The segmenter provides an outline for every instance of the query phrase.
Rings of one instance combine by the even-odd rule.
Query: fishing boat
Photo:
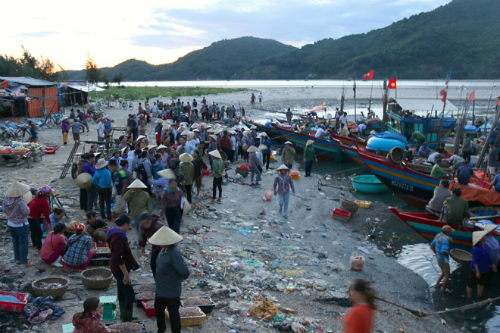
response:
[[[268,126],[254,122],[253,120],[249,121],[249,120],[242,119],[241,121],[243,124],[249,128],[252,126],[256,126],[257,127],[257,131],[262,131],[264,132],[272,139],[280,136],[279,132],[276,130],[274,126]]]
[[[297,132],[290,128],[286,128],[273,123],[274,128],[279,132],[279,134],[289,141],[296,145],[296,147],[302,150],[304,149],[308,140],[314,141],[314,148],[317,157],[322,158],[332,158],[338,161],[343,161],[342,151],[338,144],[333,140],[318,138],[315,137],[315,133],[305,130],[301,132]]]
[[[371,194],[384,192],[388,190],[386,186],[374,175],[359,175],[351,178],[352,184],[355,190],[362,193],[369,193]]]
[[[412,135],[412,131],[418,131],[424,134],[427,142],[430,148],[436,148],[438,143],[444,141],[444,137],[454,131],[456,124],[456,118],[450,117],[439,117],[437,111],[444,104],[438,99],[390,99],[386,113],[386,127],[387,131],[405,136],[409,139]],[[447,112],[458,113],[458,108],[447,100],[446,108]],[[423,112],[428,114],[417,115]],[[443,137],[439,138],[442,133]]]
[[[442,227],[447,223],[441,222],[432,214],[426,213],[416,213],[402,212],[393,206],[388,208],[402,221],[417,233],[430,242],[434,239],[436,235],[442,231]],[[453,248],[459,248],[470,251],[472,247],[472,233],[477,229],[453,225],[449,225],[456,230],[451,236],[453,239],[451,246]],[[493,236],[500,242],[500,234],[495,231]],[[483,216],[479,214],[489,214],[487,209],[482,212],[478,211],[476,215]]]

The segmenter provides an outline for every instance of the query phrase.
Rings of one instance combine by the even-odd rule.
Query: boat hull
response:
[[[271,140],[276,139],[281,136],[280,135],[279,132],[273,127],[265,126],[261,124],[253,123],[248,121],[242,120],[242,123],[246,126],[250,128],[253,124],[254,125],[256,126],[258,131],[263,131],[268,135]]]
[[[428,241],[432,242],[436,235],[442,231],[442,227],[447,224],[439,221],[431,214],[419,213],[409,213],[401,212],[392,206],[388,208],[402,221],[413,230]],[[456,225],[449,225],[456,230],[452,234],[453,241],[451,245],[452,248],[458,248],[470,251],[472,247],[472,232],[476,231],[475,229],[455,226]],[[500,235],[494,235],[495,238],[500,241]]]

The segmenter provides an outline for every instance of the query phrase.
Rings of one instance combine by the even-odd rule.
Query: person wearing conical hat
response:
[[[455,230],[448,225],[442,226],[442,232],[437,235],[434,239],[431,244],[431,248],[436,255],[437,263],[441,270],[441,274],[438,279],[434,287],[434,288],[438,289],[440,285],[441,280],[443,280],[443,285],[442,289],[445,293],[450,274],[450,267],[449,262],[450,244],[451,240],[450,236]]]
[[[66,116],[62,119],[61,125],[62,135],[62,141],[64,145],[67,145],[67,140],[68,140],[70,125],[69,118],[70,117]]]
[[[213,186],[213,194],[211,203],[214,204],[216,197],[216,191],[218,187],[219,193],[219,198],[217,199],[217,203],[221,203],[222,191],[222,181],[225,171],[224,163],[223,163],[221,155],[218,150],[214,150],[209,153],[213,158],[212,164]]]
[[[286,220],[288,217],[288,207],[290,195],[290,190],[295,194],[294,184],[292,179],[288,173],[289,169],[286,165],[282,164],[277,170],[278,174],[275,179],[273,184],[273,188],[274,194],[278,196],[280,209],[279,210],[279,214],[283,214],[283,216]]]
[[[258,167],[262,165],[261,161],[256,154],[259,150],[254,146],[253,145],[248,148],[247,152],[249,153],[249,169],[251,173],[251,186],[260,186],[259,182],[261,179],[261,173]],[[254,176],[256,176],[256,182],[254,185]]]
[[[127,187],[128,191],[123,195],[123,200],[129,204],[129,215],[132,217],[134,226],[136,228],[138,235],[138,240],[137,244],[139,250],[141,248],[138,244],[141,237],[140,230],[140,216],[144,211],[151,213],[153,212],[150,196],[146,190],[147,187],[141,180],[137,179],[133,182]]]
[[[291,170],[294,162],[294,158],[296,151],[293,147],[291,142],[290,141],[286,141],[284,145],[284,147],[282,151],[282,164],[284,164],[290,170]]]
[[[99,197],[99,202],[100,214],[102,219],[108,219],[108,221],[112,221],[111,208],[112,186],[112,182],[111,175],[110,171],[106,168],[109,162],[102,158],[97,161],[96,167],[96,171],[93,177],[93,183],[96,187],[96,191]]]
[[[189,277],[189,270],[188,266],[184,260],[182,254],[176,244],[182,240],[181,236],[169,227],[164,226],[155,233],[148,241],[151,245],[162,247],[158,255],[156,274],[162,278],[157,279],[156,284],[155,311],[158,313],[165,313],[166,308],[169,313],[169,319],[172,332],[181,333],[181,322],[179,312],[181,292],[182,292],[182,282]],[[165,316],[157,316],[157,322],[158,332],[166,332]]]
[[[182,221],[184,201],[184,195],[183,191],[179,188],[179,184],[176,178],[171,178],[169,181],[169,185],[164,190],[162,195],[161,204],[161,211],[160,213],[162,218],[167,220],[169,227],[179,234],[180,230],[180,226]]]
[[[210,153],[217,150],[217,141],[216,143],[217,138],[215,135],[211,134],[210,136],[209,134],[209,143],[207,149],[207,151],[209,159],[210,168],[212,169],[213,167],[213,158],[211,154],[210,156]]]
[[[180,164],[180,168],[184,176],[184,188],[188,203],[192,203],[192,187],[194,180],[194,166],[192,162],[193,160],[193,156],[187,153],[183,153],[179,158],[181,162]]]
[[[305,164],[305,177],[311,177],[312,166],[313,162],[317,162],[317,160],[313,147],[314,140],[309,140],[306,142],[306,146],[304,150],[303,161]]]
[[[7,226],[12,239],[15,264],[22,264],[28,267],[36,266],[35,264],[28,262],[29,240],[30,225],[28,221],[30,210],[23,199],[23,195],[30,192],[30,188],[28,185],[16,182],[11,184],[5,193],[5,197],[2,203],[3,210],[7,217]]]
[[[470,264],[469,277],[467,288],[466,287],[468,299],[472,300],[472,290],[477,284],[477,294],[478,300],[482,300],[484,289],[484,285],[491,274],[491,271],[496,272],[498,268],[491,261],[489,245],[486,242],[486,235],[491,232],[496,225],[489,227],[486,225],[484,230],[478,231],[474,231],[472,236],[472,260]]]

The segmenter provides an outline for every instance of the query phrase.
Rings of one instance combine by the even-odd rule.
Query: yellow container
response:
[[[275,158],[274,155],[271,155],[270,157],[270,161],[271,163],[275,162]]]
[[[357,202],[358,204],[361,208],[370,208],[370,207],[372,203],[373,202],[362,200],[355,200],[356,204]]]

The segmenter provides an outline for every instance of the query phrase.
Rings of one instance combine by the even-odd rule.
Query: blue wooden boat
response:
[[[388,190],[386,186],[374,175],[358,175],[360,176],[355,176],[351,178],[352,184],[356,191],[364,193],[369,193],[371,194],[384,192]]]

